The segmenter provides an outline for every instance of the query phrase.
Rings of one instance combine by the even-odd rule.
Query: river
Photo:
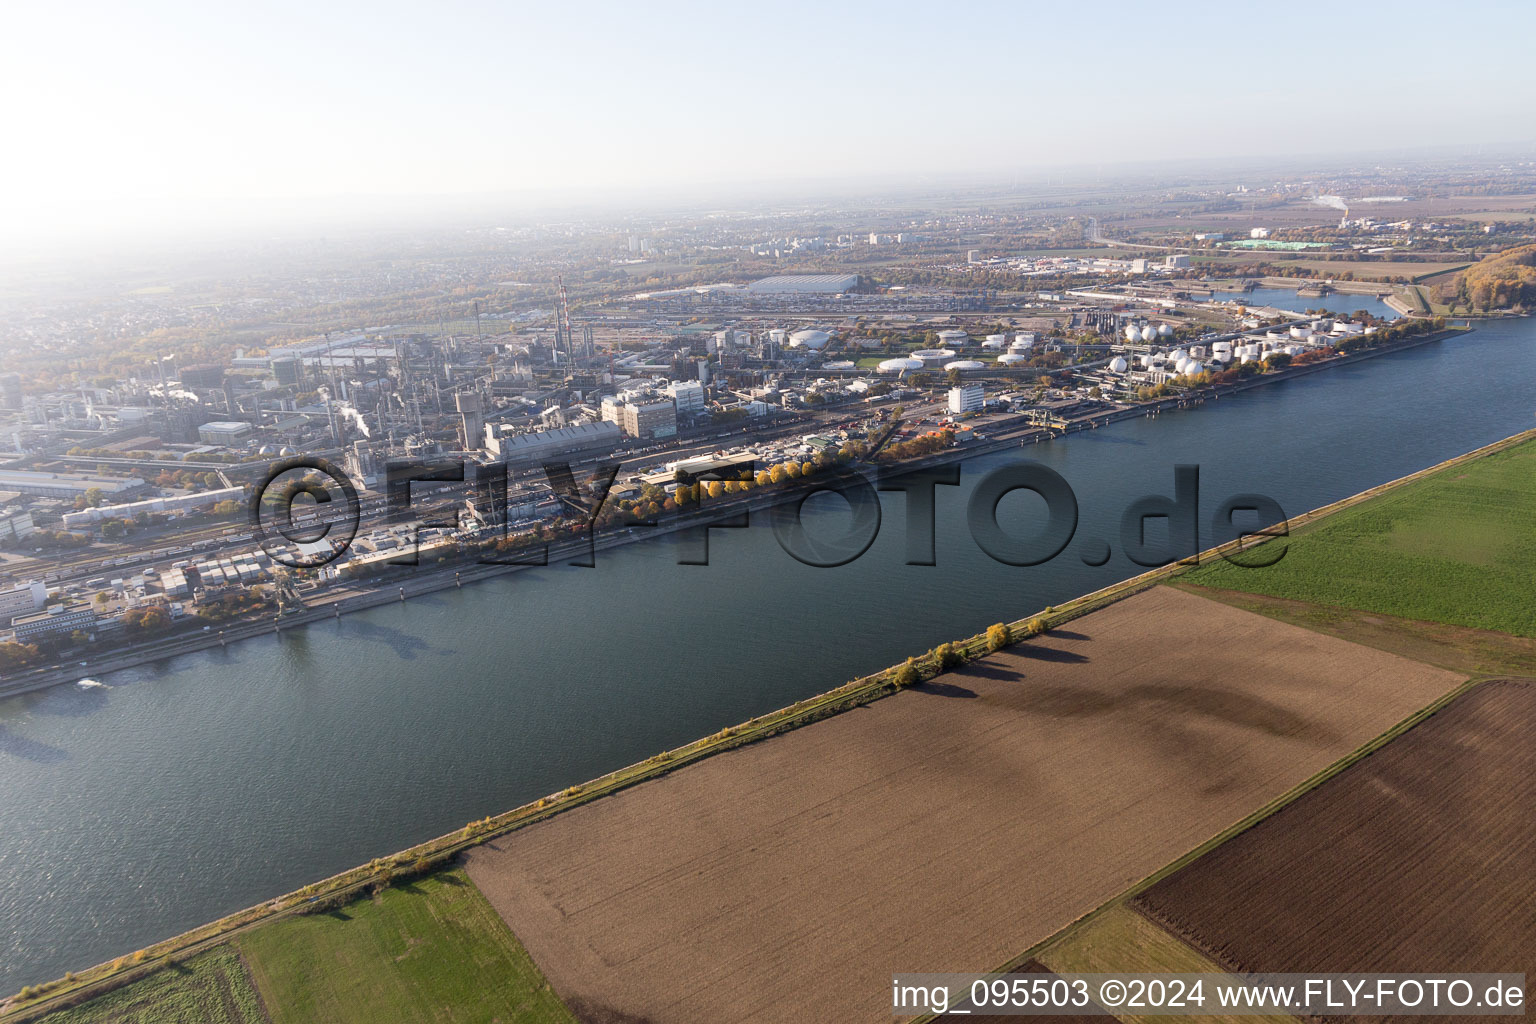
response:
[[[938,487],[937,566],[906,566],[903,496],[886,493],[880,534],[862,558],[840,568],[812,569],[782,552],[769,528],[711,531],[709,566],[678,565],[693,541],[663,538],[600,554],[596,568],[543,568],[113,675],[104,691],[64,686],[0,703],[0,990],[7,991],[112,957],[253,903],[838,684],[937,644],[1141,572],[1118,549],[1119,514],[1136,496],[1172,493],[1175,463],[1200,465],[1202,524],[1226,496],[1261,491],[1290,513],[1307,510],[1536,425],[1536,319],[1484,323],[1475,333],[1261,388],[1213,402],[964,463],[960,487]],[[980,551],[964,526],[967,494],[990,469],[1019,457],[1041,460],[1071,482],[1082,512],[1076,540],[1058,559],[1032,569],[1001,565]],[[1023,533],[1039,499],[1020,491],[1002,500],[999,519]],[[841,524],[840,498],[813,499],[812,527]],[[1089,567],[1081,556],[1099,538],[1116,549],[1106,565]]]

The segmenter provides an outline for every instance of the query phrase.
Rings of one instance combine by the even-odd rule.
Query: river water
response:
[[[809,568],[781,551],[770,528],[711,531],[709,566],[678,565],[695,542],[669,537],[598,555],[597,568],[542,568],[111,676],[106,691],[65,687],[0,702],[0,991],[110,958],[234,910],[823,690],[945,641],[1141,572],[1118,549],[1120,512],[1142,494],[1172,494],[1175,463],[1199,464],[1203,524],[1226,496],[1259,491],[1296,514],[1536,425],[1536,319],[1487,323],[1471,334],[1165,414],[965,463],[959,487],[938,487],[936,567],[906,566],[904,497],[886,493],[880,535],[860,559],[839,568]],[[1039,459],[1069,480],[1081,508],[1077,538],[1059,558],[1031,569],[1001,565],[980,551],[965,526],[966,497],[987,471],[1017,458]],[[998,506],[1001,523],[1026,534],[1040,499],[1017,491]],[[812,499],[812,528],[831,531],[846,519],[839,497]],[[1083,563],[1092,540],[1110,541],[1114,555],[1099,568]]]

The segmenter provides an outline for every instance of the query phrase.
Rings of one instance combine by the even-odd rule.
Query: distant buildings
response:
[[[671,385],[669,391],[674,403],[677,412],[681,414],[696,414],[701,413],[705,410],[706,402],[706,393],[704,387],[700,382],[678,382]]]
[[[528,465],[555,458],[577,459],[610,451],[622,440],[620,427],[610,422],[598,422],[528,433],[514,433],[497,424],[487,429],[487,447],[493,455],[509,464]]]
[[[1169,254],[1165,259],[1164,264],[1165,268],[1170,270],[1187,269],[1191,266],[1190,256],[1181,254]]]
[[[0,512],[0,543],[21,541],[30,536],[35,531],[35,525],[30,511],[25,509]]]
[[[0,470],[0,491],[14,491],[27,496],[73,499],[92,489],[100,490],[107,497],[128,496],[146,488],[145,480],[137,478],[122,478],[110,479],[26,471]]]

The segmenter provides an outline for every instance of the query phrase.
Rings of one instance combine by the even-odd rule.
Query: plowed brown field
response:
[[[1536,683],[1502,680],[1476,687],[1430,718],[1297,801],[1139,895],[1135,907],[1231,970],[1267,972],[1521,972],[1536,977]]]
[[[892,972],[987,970],[1032,946],[1455,687],[1462,677],[1168,588],[1156,588],[898,696],[708,760],[520,830],[470,853],[467,869],[571,1008],[589,1020],[672,1023],[888,1021]]]

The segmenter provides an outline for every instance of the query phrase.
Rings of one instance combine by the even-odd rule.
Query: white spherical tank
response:
[[[1125,327],[1124,333],[1127,341],[1134,342],[1141,340],[1141,330],[1133,325]]]
[[[1186,369],[1190,362],[1186,356],[1182,356],[1174,361],[1174,371],[1179,375],[1185,375]]]
[[[1128,364],[1124,357],[1117,356],[1110,362],[1108,367],[1111,372],[1119,374],[1127,372]]]
[[[1194,376],[1203,372],[1204,366],[1200,361],[1192,359],[1186,362],[1183,373],[1188,376]]]
[[[1143,342],[1149,343],[1155,340],[1157,336],[1157,332],[1155,328],[1148,326],[1141,330],[1140,335]]]
[[[1143,369],[1148,368],[1151,366],[1154,360],[1152,355],[1148,353],[1143,353],[1138,356],[1139,363]]]
[[[1170,324],[1160,324],[1157,330],[1158,335],[1164,338],[1172,337],[1174,333],[1174,329]]]
[[[1169,358],[1176,362],[1180,360],[1188,358],[1189,354],[1184,348],[1179,348],[1172,351]]]

